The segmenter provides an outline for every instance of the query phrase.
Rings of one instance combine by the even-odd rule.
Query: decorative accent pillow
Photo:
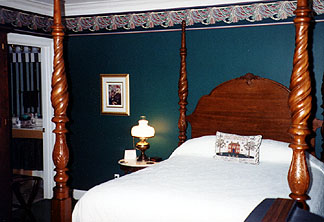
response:
[[[234,161],[253,164],[259,164],[259,149],[262,139],[262,135],[250,136],[243,136],[239,135],[220,132],[216,132],[216,145],[215,152],[216,154],[214,158],[226,160],[230,161]]]

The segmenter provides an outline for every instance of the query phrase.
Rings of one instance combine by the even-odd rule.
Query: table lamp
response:
[[[136,149],[137,149],[142,152],[141,153],[137,160],[138,161],[143,161],[148,160],[147,155],[146,157],[145,152],[150,146],[146,139],[154,136],[155,132],[154,128],[148,125],[148,120],[145,119],[145,116],[141,116],[141,118],[138,122],[138,125],[132,127],[131,131],[131,135],[134,137],[137,137],[141,140],[137,143],[136,144]]]

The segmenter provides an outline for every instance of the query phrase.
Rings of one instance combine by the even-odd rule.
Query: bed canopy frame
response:
[[[311,112],[312,100],[310,93],[311,91],[311,81],[308,69],[309,64],[308,51],[308,32],[311,19],[311,10],[308,4],[308,0],[297,0],[297,10],[295,11],[296,17],[294,21],[296,28],[296,38],[293,67],[290,84],[289,104],[291,115],[291,125],[288,131],[292,137],[290,146],[293,150],[293,156],[288,176],[288,180],[291,191],[290,197],[302,204],[303,208],[307,208],[305,201],[309,198],[306,193],[309,187],[310,179],[306,161],[305,151],[309,148],[306,142],[306,138],[310,133],[307,122]],[[66,140],[66,135],[67,131],[65,125],[68,120],[66,113],[68,102],[67,82],[63,54],[63,40],[64,36],[63,27],[61,19],[61,0],[54,0],[54,22],[52,34],[54,41],[54,69],[52,79],[52,88],[51,99],[54,110],[54,116],[52,120],[56,126],[54,130],[56,137],[53,153],[53,161],[55,165],[56,174],[54,177],[55,184],[52,202],[51,217],[51,221],[62,221],[66,222],[71,221],[72,208],[70,188],[67,185],[68,178],[67,171],[67,166],[69,159],[69,152]],[[186,110],[188,91],[188,87],[186,67],[185,22],[182,23],[182,40],[180,52],[181,64],[178,96],[179,94],[180,115],[178,124],[179,130],[179,145],[183,143],[187,138],[186,134],[187,124]]]

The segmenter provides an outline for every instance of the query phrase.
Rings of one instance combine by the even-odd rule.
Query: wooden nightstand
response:
[[[119,166],[120,164],[120,169],[124,171],[125,175],[126,174],[138,171],[138,170],[143,169],[147,167],[151,166],[161,161],[162,159],[163,158],[155,157],[154,158],[150,158],[150,160],[146,161],[127,160],[122,159],[118,161]]]

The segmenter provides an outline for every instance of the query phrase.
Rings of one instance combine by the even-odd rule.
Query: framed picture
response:
[[[130,116],[129,85],[129,74],[100,74],[101,82],[101,114],[121,115],[125,115]]]

